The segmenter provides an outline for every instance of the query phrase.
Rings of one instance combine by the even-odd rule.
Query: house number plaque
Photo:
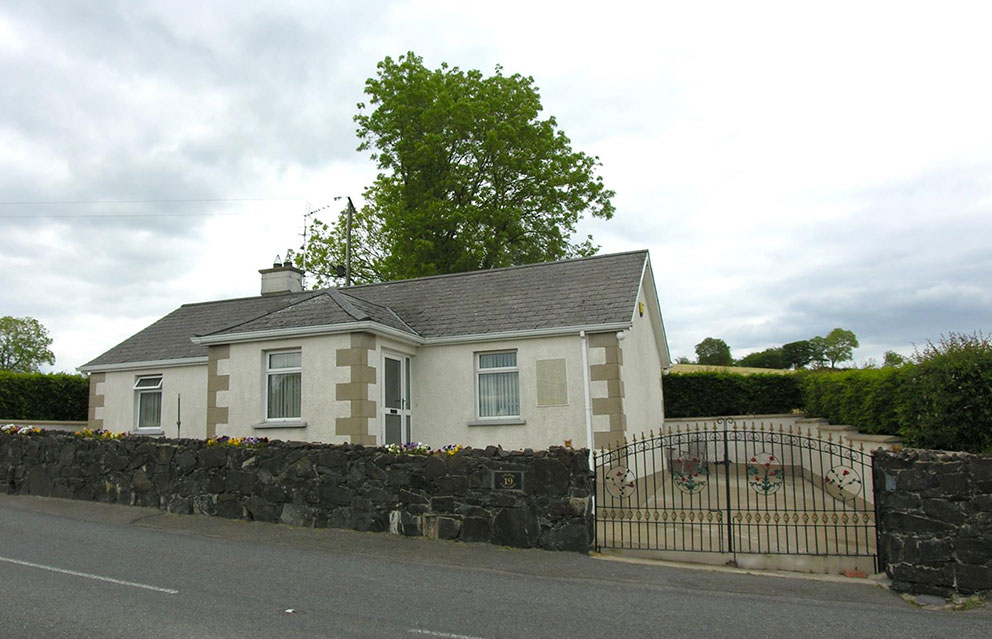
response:
[[[523,490],[523,471],[494,471],[493,476],[494,488],[498,490]]]

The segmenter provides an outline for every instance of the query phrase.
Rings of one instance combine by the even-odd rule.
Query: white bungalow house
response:
[[[540,448],[571,442],[575,447],[602,446],[632,433],[660,427],[663,419],[662,373],[671,362],[648,252],[639,251],[563,261],[335,289],[302,291],[302,272],[287,263],[261,270],[261,296],[185,305],[79,368],[90,375],[89,426],[173,437],[257,437],[370,445],[419,441],[433,447],[459,443],[476,447],[497,444],[509,449]]]

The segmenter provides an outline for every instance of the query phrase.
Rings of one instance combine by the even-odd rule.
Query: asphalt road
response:
[[[925,610],[911,605],[881,587],[858,581],[830,582],[614,562],[568,553],[520,550],[333,530],[296,529],[285,526],[166,514],[161,511],[82,502],[0,495],[0,639],[55,637],[77,638],[134,637],[437,637],[453,639],[519,637],[727,637],[983,637],[992,637],[992,610],[986,607],[959,612]]]

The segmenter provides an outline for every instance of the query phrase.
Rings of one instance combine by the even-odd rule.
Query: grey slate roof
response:
[[[633,312],[647,250],[579,259],[376,284],[342,289],[347,295],[389,307],[423,337],[444,337],[584,325],[592,325],[630,321]]]
[[[203,303],[186,304],[84,365],[84,367],[98,365],[202,357],[207,356],[207,348],[190,342],[192,336],[199,333],[210,333],[272,312],[285,306],[291,298],[298,300],[320,294],[314,290],[303,294],[262,296]]]
[[[647,250],[578,259],[343,288],[274,295],[184,305],[83,366],[87,367],[207,356],[207,347],[190,342],[193,336],[237,335],[251,332],[372,321],[416,336],[436,338],[628,322],[633,314]]]

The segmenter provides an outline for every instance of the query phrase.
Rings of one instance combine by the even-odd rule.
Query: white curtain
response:
[[[269,374],[268,406],[267,417],[273,419],[299,418],[301,414],[301,373],[288,373],[284,374]]]
[[[518,373],[514,371],[501,373],[479,373],[479,417],[519,416],[519,396]]]
[[[139,428],[161,428],[161,409],[162,397],[161,392],[145,392],[140,394],[139,405],[139,420],[138,424]]]

